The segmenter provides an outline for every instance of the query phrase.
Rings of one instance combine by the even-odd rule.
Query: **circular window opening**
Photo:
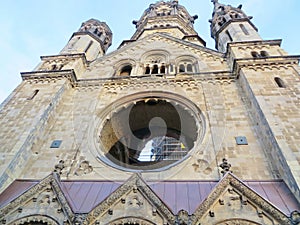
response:
[[[104,158],[109,160],[115,165],[124,168],[138,170],[151,170],[161,168],[172,164],[186,157],[191,149],[193,148],[198,136],[199,130],[200,119],[196,119],[193,111],[182,104],[176,103],[169,100],[156,97],[149,98],[136,101],[123,107],[119,107],[113,111],[104,123],[100,132],[100,137],[101,149],[104,154]]]

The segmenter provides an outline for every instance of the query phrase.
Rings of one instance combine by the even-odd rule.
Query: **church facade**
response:
[[[236,7],[213,0],[214,8],[210,22],[211,34],[216,44],[216,50],[207,48],[205,42],[195,30],[193,25],[198,16],[192,16],[177,0],[153,2],[144,12],[139,20],[133,21],[136,31],[130,40],[124,40],[117,50],[106,53],[112,42],[112,32],[106,23],[93,19],[84,22],[58,55],[41,56],[41,61],[33,71],[21,73],[23,81],[0,106],[0,128],[0,220],[1,224],[50,225],[67,224],[151,225],[155,224],[202,225],[273,225],[300,224],[300,77],[299,56],[290,55],[281,48],[281,40],[263,40],[249,17],[242,9],[242,5]]]

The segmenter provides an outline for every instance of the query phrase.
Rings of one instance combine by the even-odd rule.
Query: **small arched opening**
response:
[[[179,73],[184,72],[185,72],[185,66],[182,64],[180,64],[179,69]]]
[[[261,51],[260,53],[261,57],[268,57],[269,55],[267,51]]]
[[[260,58],[260,56],[258,52],[254,51],[252,51],[251,54],[253,58]]]
[[[278,87],[283,88],[287,87],[286,86],[282,79],[278,77],[275,77],[274,79]]]
[[[147,65],[145,70],[145,74],[150,74],[150,70],[151,72],[149,65]]]
[[[187,64],[187,72],[193,72],[193,68],[192,64]]]
[[[153,67],[152,72],[152,74],[158,74],[158,66],[156,63]]]
[[[132,67],[131,65],[127,65],[123,67],[122,68],[120,72],[120,76],[127,76],[131,75]]]
[[[162,65],[160,71],[163,75],[164,74],[166,73],[166,69],[165,65]]]

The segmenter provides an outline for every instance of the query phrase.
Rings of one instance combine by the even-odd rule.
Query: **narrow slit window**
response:
[[[274,79],[276,83],[278,86],[278,87],[283,88],[287,87],[286,86],[281,78],[277,77],[274,78]]]
[[[51,68],[51,70],[56,70],[57,69],[57,65],[55,64],[53,64]]]
[[[229,39],[232,43],[233,39],[228,30],[226,30],[226,33],[229,38]]]
[[[245,35],[249,35],[249,33],[245,26],[242,24],[240,24],[240,27],[241,29]]]
[[[27,98],[27,100],[31,100],[38,94],[39,90],[37,89],[35,90],[34,90],[32,94]]]
[[[88,45],[84,51],[86,54],[88,50],[89,50],[93,43],[93,41],[90,41]]]

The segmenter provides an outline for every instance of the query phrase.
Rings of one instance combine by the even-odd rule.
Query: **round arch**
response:
[[[51,217],[42,215],[29,215],[31,216],[26,216],[22,218],[20,218],[12,222],[8,223],[10,225],[59,225],[59,224],[56,220]]]
[[[121,74],[124,72],[126,72],[126,75],[129,75],[130,75],[135,72],[136,66],[136,61],[132,59],[125,59],[118,62],[114,65],[114,76],[124,76],[125,74]]]
[[[150,221],[142,218],[129,217],[125,217],[123,218],[119,218],[113,221],[106,224],[107,225],[128,225],[132,224],[139,225],[153,225],[157,224]]]
[[[227,219],[229,220],[225,220],[217,223],[214,225],[237,225],[235,224],[244,225],[261,225],[261,224],[256,222],[244,219]]]
[[[198,61],[194,56],[190,55],[185,55],[178,57],[175,59],[175,63],[177,70],[178,73],[185,72],[191,73],[195,73],[199,71],[199,68]]]

